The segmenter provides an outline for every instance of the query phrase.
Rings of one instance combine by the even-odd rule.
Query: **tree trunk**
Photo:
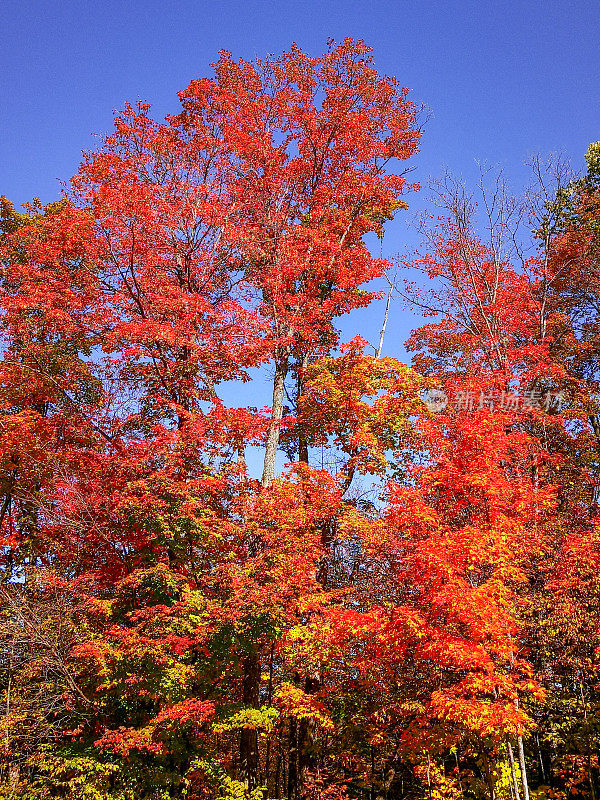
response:
[[[515,765],[513,750],[510,741],[507,740],[507,745],[511,775],[513,783],[515,796],[516,800],[520,800],[520,794],[518,782]]]
[[[288,800],[296,800],[298,793],[298,726],[295,718],[290,718],[289,725],[288,750],[288,770],[287,793]]]
[[[265,446],[262,480],[262,487],[270,486],[275,476],[275,463],[280,434],[280,424],[283,414],[283,406],[285,379],[288,371],[289,354],[286,352],[276,360],[273,387],[273,397],[271,419]],[[240,768],[243,781],[250,792],[257,787],[259,779],[259,768],[258,735],[257,731],[249,728],[243,728],[240,737]],[[253,650],[245,657],[243,665],[243,703],[245,707],[259,708],[260,662],[258,652]]]
[[[489,792],[489,800],[496,800],[496,794],[494,782],[487,755],[484,751],[482,754],[482,758],[484,773],[485,780],[488,786]]]
[[[275,361],[275,372],[273,386],[273,394],[271,420],[269,426],[265,448],[263,472],[261,482],[263,487],[269,487],[275,476],[275,464],[280,435],[280,425],[283,414],[284,387],[288,369],[289,357],[287,351]]]
[[[523,787],[523,792],[524,800],[529,800],[529,793],[524,751],[523,740],[522,736],[518,736],[517,740],[518,748],[519,761],[521,772],[521,776]]]
[[[390,287],[387,294],[385,311],[382,325],[378,347],[375,354],[375,358],[379,359],[381,356],[384,340],[388,319],[391,300],[394,285],[386,273],[386,276]]]
[[[299,768],[298,773],[299,784],[302,788],[306,786],[309,774],[315,771],[317,767],[315,735],[316,726],[313,720],[301,719],[298,728],[298,762]],[[321,543],[325,552],[316,570],[316,577],[323,590],[327,590],[329,574],[329,551],[334,535],[332,523],[324,522],[321,527]],[[321,676],[318,668],[310,670],[305,680],[304,690],[307,695],[317,694],[321,687]]]
[[[242,778],[249,792],[257,787],[259,780],[259,767],[258,734],[255,729],[247,728],[242,728],[240,738],[240,770]],[[245,658],[243,664],[243,703],[245,707],[259,708],[260,660],[257,650],[252,650]]]
[[[278,752],[277,756],[275,772],[274,781],[274,789],[275,787],[274,796],[275,800],[279,800],[281,795],[280,790],[281,769],[282,763],[281,752]]]
[[[308,774],[315,772],[317,765],[315,746],[315,741],[316,725],[313,720],[301,719],[298,728],[298,745],[299,777],[300,785],[304,788],[308,781]],[[305,694],[310,695],[315,693],[320,689],[321,683],[320,676],[316,671],[305,679]]]
[[[544,763],[542,750],[540,742],[539,736],[540,735],[536,734],[536,740],[538,753],[539,769],[539,784],[547,784],[546,772]]]
[[[299,421],[298,426],[298,460],[308,465],[309,461],[308,443],[303,424]],[[298,400],[302,395],[304,390],[303,373],[308,364],[308,358],[305,354],[302,359],[296,366],[297,374],[297,406]],[[296,408],[296,413],[299,418],[298,408]]]
[[[586,752],[590,787],[591,793],[591,800],[596,800],[596,793],[593,770],[591,752],[592,752],[591,743],[590,730],[588,721],[587,708],[582,681],[579,685],[580,691],[580,697],[583,709],[584,721],[584,726],[586,742]]]

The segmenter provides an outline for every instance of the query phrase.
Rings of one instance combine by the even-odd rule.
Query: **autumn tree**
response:
[[[560,164],[548,170],[537,160],[533,161],[537,187],[523,202],[509,198],[501,182],[479,196],[488,236],[476,229],[476,204],[467,189],[448,180],[436,195],[450,216],[428,231],[428,246],[418,264],[434,283],[433,293],[415,298],[440,319],[416,331],[411,338],[418,367],[444,384],[452,407],[510,412],[508,425],[531,436],[537,452],[528,465],[535,488],[556,493],[555,502],[540,506],[531,521],[529,536],[522,540],[518,563],[526,578],[519,589],[522,644],[541,683],[547,686],[549,701],[528,707],[540,727],[529,743],[537,783],[568,792],[568,785],[586,785],[593,794],[596,789],[587,704],[593,696],[593,637],[583,632],[591,617],[578,606],[581,597],[594,606],[595,591],[591,585],[584,589],[582,551],[594,562],[595,496],[594,386],[592,373],[582,368],[586,346],[577,305],[572,303],[569,287],[587,285],[567,257],[568,241],[586,240],[585,225],[575,221],[578,185],[591,203],[593,179],[569,183]],[[553,634],[572,630],[565,658],[574,668],[568,679],[555,683],[555,675],[564,669]],[[575,744],[570,756],[556,752],[556,728]],[[586,671],[574,666],[583,653],[591,676],[578,684]],[[593,322],[586,330],[593,337]]]

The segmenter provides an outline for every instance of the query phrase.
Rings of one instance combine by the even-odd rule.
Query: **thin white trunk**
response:
[[[510,741],[507,741],[507,746],[509,758],[509,761],[514,790],[516,800],[520,800],[520,794],[518,781],[517,777],[515,764],[513,750]]]
[[[390,285],[389,290],[387,294],[386,304],[383,322],[380,334],[379,344],[375,356],[376,359],[380,359],[383,346],[384,338],[386,330],[389,313],[389,311],[393,289],[393,284],[388,277],[388,281]]]
[[[525,761],[524,749],[523,744],[523,740],[522,736],[518,736],[517,740],[519,761],[521,773],[521,777],[523,786],[523,792],[524,800],[530,800],[529,795],[528,784]]]

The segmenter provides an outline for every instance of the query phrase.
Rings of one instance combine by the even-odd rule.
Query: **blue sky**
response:
[[[59,179],[67,179],[77,168],[81,150],[94,145],[93,133],[101,134],[111,127],[112,110],[127,100],[147,99],[160,117],[177,109],[176,93],[193,78],[206,74],[221,47],[246,58],[286,49],[293,40],[310,53],[323,52],[327,38],[360,37],[373,46],[377,66],[412,89],[413,99],[432,109],[419,154],[414,160],[414,178],[423,182],[447,168],[469,180],[476,175],[476,159],[502,166],[517,189],[525,180],[524,160],[533,152],[563,151],[580,168],[588,142],[600,139],[600,0],[410,0],[331,0],[295,2],[288,0],[96,0],[2,0],[0,7],[0,192],[19,204],[37,194],[45,203],[59,196]],[[396,355],[414,320],[398,307],[392,313],[386,351]],[[406,230],[407,215],[392,224],[384,242],[387,255],[408,249],[415,237]],[[348,325],[375,342],[383,308],[375,307]]]

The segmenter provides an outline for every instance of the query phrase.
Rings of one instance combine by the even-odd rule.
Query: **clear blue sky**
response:
[[[588,142],[600,139],[600,0],[344,0],[259,0],[211,2],[192,0],[0,0],[0,192],[19,204],[36,195],[46,202],[59,196],[59,179],[67,179],[77,168],[81,150],[93,145],[91,134],[109,130],[113,110],[127,100],[148,99],[160,117],[177,109],[176,93],[193,78],[206,74],[221,47],[246,58],[286,49],[293,40],[311,53],[323,52],[327,38],[360,37],[373,46],[378,69],[398,77],[432,112],[415,165],[415,178],[422,181],[446,167],[468,179],[475,175],[475,158],[502,165],[517,187],[524,179],[523,163],[531,152],[564,151],[580,168]],[[399,310],[391,321],[388,352],[396,352],[411,323]],[[386,237],[386,253],[401,251],[411,240],[399,220]],[[369,339],[374,340],[382,309],[374,309],[357,322]]]

